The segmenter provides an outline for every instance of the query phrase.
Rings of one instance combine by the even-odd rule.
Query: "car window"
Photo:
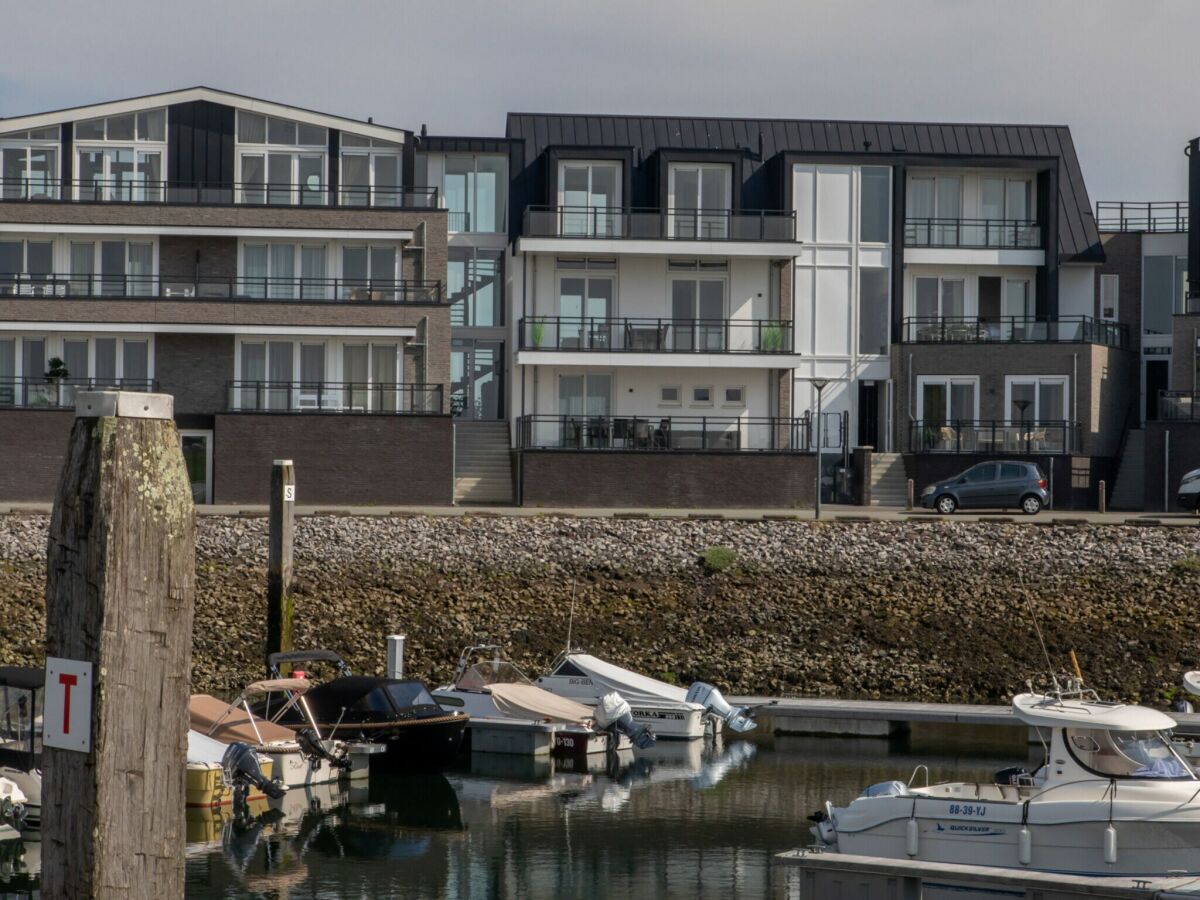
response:
[[[963,477],[967,482],[971,483],[994,480],[995,476],[996,466],[994,463],[986,463],[975,466],[964,473]]]
[[[1028,471],[1024,465],[1011,463],[1002,463],[1000,466],[1000,480],[1018,479],[1028,477]]]

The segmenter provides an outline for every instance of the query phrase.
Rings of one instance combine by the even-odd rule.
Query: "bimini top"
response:
[[[1183,685],[1188,692],[1194,695],[1200,695],[1200,671],[1189,671],[1183,675]]]
[[[686,704],[687,689],[628,670],[607,662],[588,654],[571,652],[562,656],[550,676],[587,677],[603,692],[616,691],[628,702],[634,705],[668,702]]]
[[[45,669],[39,668],[12,666],[0,666],[0,686],[6,686],[26,690],[38,690],[44,686]]]
[[[1013,711],[1018,718],[1030,725],[1057,728],[1065,727],[1102,729],[1116,731],[1161,731],[1173,729],[1177,722],[1162,712],[1145,707],[1076,696],[1064,697],[1033,693],[1024,693],[1013,697]]]

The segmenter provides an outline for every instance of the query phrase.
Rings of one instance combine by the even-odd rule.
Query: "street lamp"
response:
[[[816,520],[820,520],[821,510],[822,476],[822,392],[829,383],[829,379],[813,378],[808,380],[817,393],[816,416],[817,420],[816,427],[816,486],[814,516]]]
[[[1017,407],[1020,413],[1020,431],[1024,438],[1026,452],[1028,452],[1029,438],[1028,433],[1025,429],[1025,412],[1031,402],[1027,399],[1019,399],[1013,401],[1013,405]]]

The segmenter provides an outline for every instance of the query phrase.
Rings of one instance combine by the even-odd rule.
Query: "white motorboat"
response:
[[[42,706],[44,679],[44,669],[30,667],[0,666],[0,778],[5,778],[15,783],[25,797],[23,831],[35,831],[40,829],[42,776],[41,770],[42,734]]]
[[[592,709],[577,701],[537,687],[511,661],[504,659],[497,645],[466,647],[460,656],[452,683],[432,691],[435,700],[444,707],[468,712],[473,753],[485,746],[477,737],[486,737],[494,752],[511,752],[518,747],[565,758],[629,749],[633,745],[643,749],[654,744],[655,734],[644,725],[634,724],[631,710],[622,698],[609,691]],[[492,732],[523,728],[536,729],[544,737],[541,741],[510,741],[492,738]],[[480,654],[492,654],[490,659],[479,660]]]
[[[739,733],[756,728],[750,709],[731,707],[716,688],[704,682],[695,682],[687,689],[625,669],[588,654],[568,650],[558,656],[551,667],[550,673],[535,680],[535,685],[553,693],[589,705],[595,705],[605,693],[616,692],[630,704],[634,721],[650,727],[657,738],[690,740],[704,737],[707,721],[717,732],[723,725]]]
[[[817,839],[845,853],[943,863],[985,865],[1087,875],[1160,876],[1200,872],[1200,780],[1174,747],[1170,734],[1176,722],[1164,713],[1144,707],[1102,701],[1076,679],[1067,679],[1066,686],[1043,693],[1027,692],[1013,698],[1014,715],[1049,738],[1046,760],[1033,773],[1021,767],[999,771],[991,783],[952,782],[921,786],[894,780],[869,787],[844,809],[829,804],[812,818]]]

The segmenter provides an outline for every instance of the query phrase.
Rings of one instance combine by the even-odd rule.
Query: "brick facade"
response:
[[[1174,315],[1173,323],[1170,390],[1192,393],[1200,390],[1200,331],[1200,315]]]
[[[160,392],[174,395],[176,415],[210,414],[227,409],[226,383],[234,378],[234,336],[211,334],[157,334],[155,338],[155,378]]]
[[[219,414],[214,418],[213,491],[215,503],[258,504],[267,503],[272,460],[282,458],[294,460],[297,476],[297,501],[304,505],[340,506],[359,505],[451,505],[453,497],[453,449],[452,420],[447,416],[329,415],[307,414],[232,414]]]
[[[237,237],[213,236],[188,236],[164,235],[159,238],[159,273],[165,277],[234,278],[238,275],[238,241]]]
[[[15,502],[50,502],[55,495],[61,471],[66,459],[70,433],[75,419],[74,410],[28,410],[0,409],[0,501]]]
[[[813,506],[815,479],[815,456],[810,454],[666,452],[662,453],[543,451],[522,451],[518,461],[523,506],[568,506],[678,508],[803,508]]]

